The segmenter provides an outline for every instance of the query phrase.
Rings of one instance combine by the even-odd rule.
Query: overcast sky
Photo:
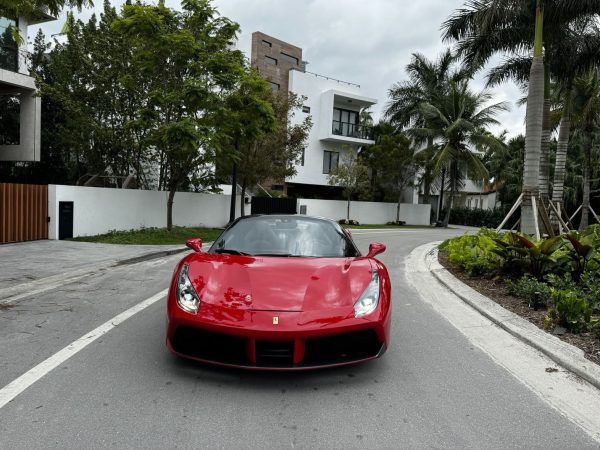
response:
[[[303,48],[303,58],[309,62],[308,71],[360,84],[364,95],[378,99],[378,103],[374,108],[374,119],[379,118],[387,102],[387,92],[395,82],[407,79],[404,68],[409,63],[412,53],[419,52],[433,60],[448,44],[442,42],[440,29],[442,22],[450,16],[453,11],[464,4],[464,0],[302,0],[212,0],[221,14],[239,23],[241,27],[238,47],[249,56],[251,32],[260,31]],[[521,95],[519,89],[511,83],[494,88],[495,101],[508,101],[510,106],[510,111],[499,116],[501,125],[492,131],[507,130],[511,136],[524,132],[524,108],[516,106],[516,102]],[[59,31],[65,20],[65,10],[58,21],[47,23],[41,26],[47,37]],[[75,17],[86,21],[93,12],[99,13],[102,9],[102,0],[95,0],[96,6],[80,13],[75,10]],[[473,88],[478,90],[484,87],[484,72],[474,79]],[[179,9],[181,3],[177,0],[165,0],[168,6]],[[31,42],[39,27],[29,28],[29,37]],[[119,6],[125,1],[111,0],[112,5]]]

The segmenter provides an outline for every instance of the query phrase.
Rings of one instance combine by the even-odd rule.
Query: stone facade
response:
[[[260,32],[254,32],[252,35],[251,52],[251,66],[258,71],[259,74],[270,82],[273,89],[288,93],[289,71],[292,69],[300,70],[302,66],[302,49],[290,44]]]

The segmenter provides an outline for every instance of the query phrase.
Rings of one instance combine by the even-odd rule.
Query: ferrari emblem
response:
[[[274,316],[272,320],[273,325],[278,325],[279,321],[279,320],[278,316]]]

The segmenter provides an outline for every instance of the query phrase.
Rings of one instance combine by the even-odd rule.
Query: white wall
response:
[[[48,201],[49,205],[49,239],[58,239],[58,210],[60,201],[74,201],[73,237],[100,234],[113,230],[127,230],[145,227],[166,227],[167,192],[103,188],[76,186],[49,185]],[[222,227],[229,221],[230,195],[179,192],[175,195],[173,209],[173,225],[180,226]],[[236,203],[238,216],[240,201],[239,196]]]
[[[350,219],[357,220],[362,224],[383,224],[396,220],[397,203],[392,203],[352,201],[350,207]],[[346,218],[347,206],[347,201],[328,200],[298,199],[298,212],[303,204],[307,206],[306,215],[325,217],[335,220]],[[402,203],[400,209],[400,220],[412,225],[429,225],[431,205],[417,204],[408,204]]]

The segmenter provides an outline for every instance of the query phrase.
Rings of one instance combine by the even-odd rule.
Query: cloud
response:
[[[374,109],[375,118],[379,117],[387,102],[387,91],[396,82],[406,79],[405,67],[410,60],[412,53],[419,52],[434,60],[449,44],[441,41],[441,25],[455,10],[463,5],[464,0],[371,0],[367,3],[363,0],[214,0],[213,4],[221,14],[239,23],[242,30],[238,44],[239,48],[249,55],[251,32],[260,31],[303,48],[303,58],[309,62],[308,70],[331,77],[360,84],[365,95],[380,100]],[[501,125],[492,131],[497,132],[507,129],[510,135],[524,133],[524,108],[519,108],[514,104],[522,94],[514,84],[506,83],[492,89],[497,101],[510,101],[511,111],[499,115]],[[65,21],[62,17],[59,21],[41,25],[47,35],[58,32]],[[101,11],[102,5],[98,2],[93,11],[85,10],[75,16],[86,20],[92,13]],[[485,85],[484,71],[476,77],[473,87],[479,89]],[[167,0],[166,5],[176,8],[180,8],[179,1]],[[115,6],[123,5],[124,1],[110,1]],[[37,27],[31,27],[30,38],[37,32]]]

